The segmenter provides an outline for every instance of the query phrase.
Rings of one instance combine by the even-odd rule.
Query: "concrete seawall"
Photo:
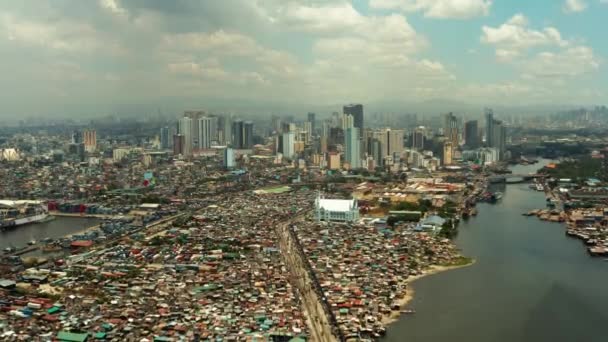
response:
[[[288,269],[291,274],[291,278],[298,291],[309,318],[311,331],[311,340],[323,342],[327,341],[332,342],[336,342],[340,339],[336,337],[338,330],[334,320],[332,325],[332,317],[326,302],[325,303],[321,297],[323,293],[319,293],[318,282],[313,278],[309,263],[305,257],[302,249],[293,231],[291,231],[290,226],[293,221],[289,221],[276,227],[279,238],[279,245]]]

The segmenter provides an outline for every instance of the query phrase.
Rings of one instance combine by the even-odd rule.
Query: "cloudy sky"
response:
[[[228,104],[232,102],[265,103],[333,104],[351,102],[413,102],[434,99],[454,100],[476,104],[604,104],[608,94],[608,74],[606,63],[608,52],[608,0],[203,0],[197,1],[175,0],[7,0],[0,3],[0,30],[1,76],[0,114],[13,116],[65,112],[101,113],[121,105],[203,105],[207,102]]]

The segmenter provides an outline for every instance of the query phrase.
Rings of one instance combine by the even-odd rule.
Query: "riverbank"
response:
[[[404,310],[407,305],[414,299],[415,291],[411,286],[414,282],[423,278],[444,272],[462,268],[474,265],[476,261],[475,259],[470,259],[467,263],[447,266],[445,265],[434,265],[429,267],[424,273],[409,277],[405,281],[405,285],[406,291],[402,298],[395,302],[400,308],[400,310]],[[383,316],[382,323],[385,327],[397,321],[402,314],[401,311],[393,311],[391,314]]]

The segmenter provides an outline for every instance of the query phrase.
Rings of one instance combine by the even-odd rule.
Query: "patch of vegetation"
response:
[[[565,178],[576,180],[581,180],[592,177],[606,180],[607,175],[603,175],[602,168],[602,160],[589,157],[584,157],[574,161],[568,161],[557,164],[555,168],[548,168],[546,167],[540,170],[540,172],[549,174],[552,177],[560,179]]]

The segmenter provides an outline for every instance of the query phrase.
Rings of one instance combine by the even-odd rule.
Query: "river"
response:
[[[10,246],[17,247],[23,247],[32,239],[39,241],[45,238],[57,238],[76,233],[95,225],[99,224],[100,220],[93,218],[67,217],[57,217],[53,220],[41,223],[31,224],[20,226],[8,231],[0,232],[0,250]]]
[[[426,277],[414,283],[415,296],[409,307],[416,309],[416,314],[404,316],[388,327],[384,342],[419,341],[481,342],[544,341],[606,341],[608,337],[605,328],[608,318],[608,263],[601,258],[591,258],[580,241],[566,237],[564,224],[544,222],[534,217],[523,217],[522,213],[545,205],[545,194],[528,189],[527,184],[506,185],[503,199],[497,204],[478,204],[479,215],[461,224],[459,234],[455,242],[465,255],[476,259],[476,263],[471,266]],[[512,169],[514,173],[535,172],[541,165],[517,166]]]

